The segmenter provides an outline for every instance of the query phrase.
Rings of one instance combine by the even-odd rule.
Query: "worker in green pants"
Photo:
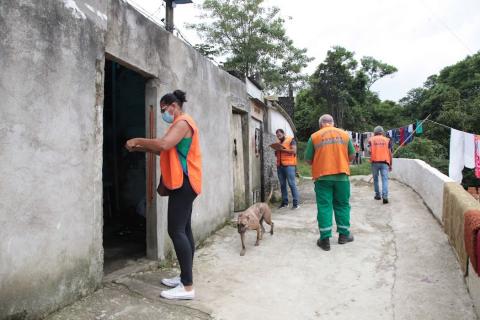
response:
[[[339,234],[338,243],[343,244],[353,241],[353,236],[350,231],[350,206],[349,202],[350,194],[350,184],[349,179],[350,171],[349,164],[356,154],[351,140],[346,132],[340,129],[334,127],[333,116],[326,114],[320,117],[319,121],[320,129],[311,136],[307,144],[305,155],[305,159],[312,167],[312,177],[314,181],[317,205],[317,217],[320,233],[320,238],[317,242],[317,245],[326,251],[330,250],[330,243],[329,239],[332,235],[332,211],[334,212],[337,231]]]

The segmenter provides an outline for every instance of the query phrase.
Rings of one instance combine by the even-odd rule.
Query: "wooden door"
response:
[[[246,209],[246,198],[245,194],[246,190],[245,177],[244,149],[243,145],[242,120],[242,115],[234,113],[231,119],[231,135],[233,166],[233,175],[234,197],[234,211],[241,211]]]

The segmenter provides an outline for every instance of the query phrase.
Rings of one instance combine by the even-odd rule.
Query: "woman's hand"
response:
[[[131,139],[126,142],[125,147],[129,152],[134,152],[138,144],[136,138],[132,139]]]

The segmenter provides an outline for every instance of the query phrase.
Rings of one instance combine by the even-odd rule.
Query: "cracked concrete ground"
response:
[[[139,272],[117,278],[92,295],[50,316],[48,320],[120,319],[378,319],[477,319],[457,261],[445,235],[418,195],[408,187],[393,181],[390,186],[390,204],[386,205],[374,200],[372,188],[363,177],[352,178],[351,221],[355,242],[338,246],[336,235],[332,239],[332,250],[326,253],[316,246],[318,235],[314,194],[311,181],[304,181],[300,186],[302,198],[301,208],[294,211],[288,209],[274,210],[275,235],[266,234],[258,247],[254,247],[255,231],[247,234],[247,251],[245,257],[240,257],[240,238],[234,226],[227,226],[208,239],[203,247],[197,251],[194,266],[196,300],[187,302],[169,302],[158,297],[163,288],[159,279],[179,272],[174,269]]]

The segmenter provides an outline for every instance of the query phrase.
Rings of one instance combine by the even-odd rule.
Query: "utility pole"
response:
[[[167,31],[173,33],[174,27],[174,7],[178,4],[188,4],[193,2],[190,0],[164,0],[166,4],[166,5],[165,26]]]
[[[174,17],[173,13],[174,9],[173,8],[173,4],[174,0],[165,0],[166,4],[166,16],[165,14],[166,20],[165,21],[166,30],[172,33],[173,33],[174,27]]]

